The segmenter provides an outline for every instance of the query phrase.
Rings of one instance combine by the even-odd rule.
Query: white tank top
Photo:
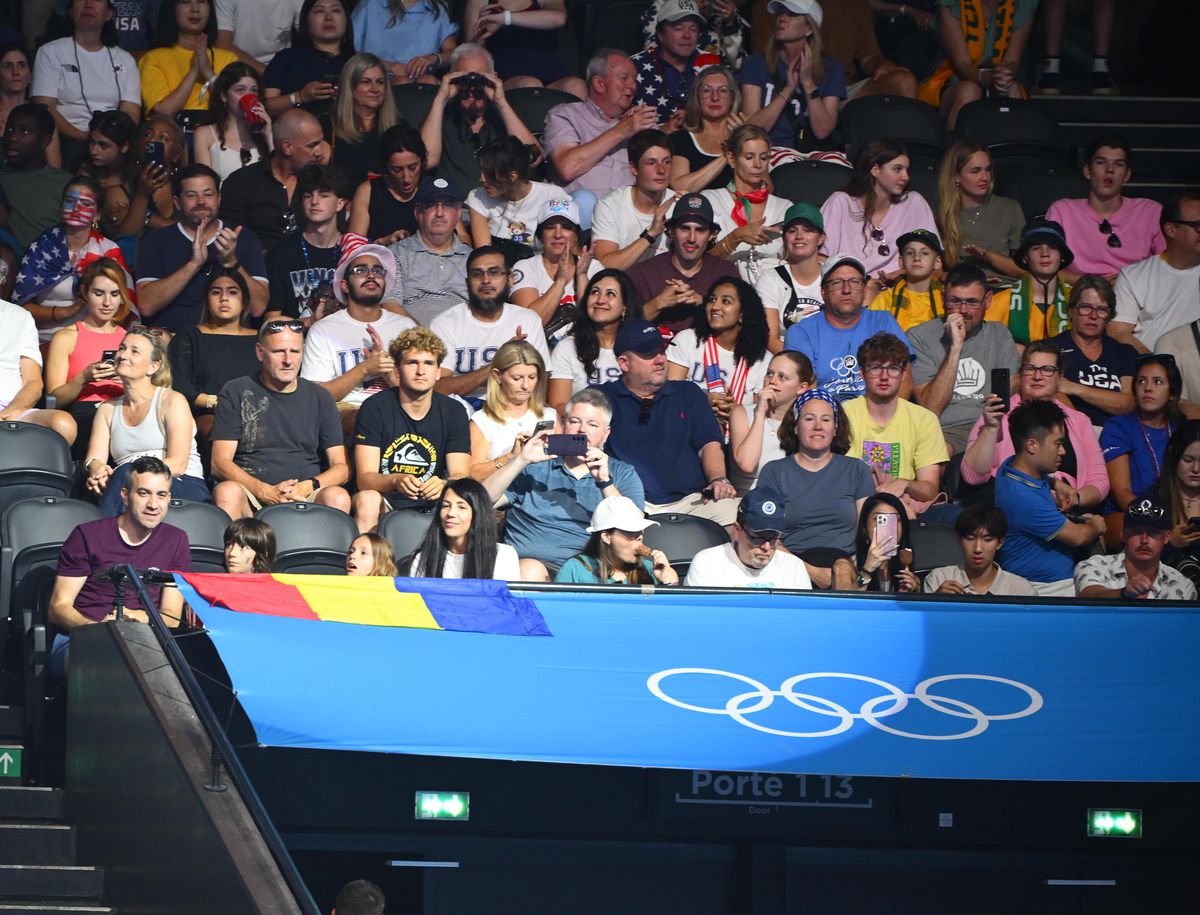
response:
[[[110,430],[110,454],[116,467],[142,456],[153,456],[165,460],[166,452],[165,435],[159,420],[159,399],[166,388],[156,387],[150,405],[144,419],[136,426],[131,427],[124,422],[122,407],[127,403],[124,395],[116,400]],[[189,420],[192,424],[188,464],[184,475],[203,480],[203,472],[195,437],[195,424],[189,413]]]

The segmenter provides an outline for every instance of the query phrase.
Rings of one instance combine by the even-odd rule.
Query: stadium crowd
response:
[[[1194,599],[1200,578],[1200,194],[1182,193],[1164,203],[1123,196],[1134,160],[1126,138],[1096,136],[1083,161],[1089,192],[1033,215],[996,193],[989,150],[964,138],[946,149],[933,201],[912,188],[905,145],[881,135],[846,157],[837,125],[845,102],[877,93],[929,101],[952,129],[961,108],[984,95],[1021,96],[1021,60],[1036,3],[1019,0],[983,26],[959,0],[927,6],[870,2],[659,0],[648,2],[644,51],[596,50],[578,76],[562,65],[557,36],[568,20],[565,0],[470,0],[456,21],[446,0],[165,0],[159,4],[77,0],[58,5],[65,34],[36,48],[0,47],[0,295],[0,419],[45,425],[65,439],[80,467],[79,494],[98,500],[105,518],[81,526],[64,547],[51,618],[65,631],[109,612],[84,570],[117,562],[185,568],[186,554],[168,521],[168,498],[213,502],[228,514],[227,570],[269,570],[274,535],[254,514],[279,502],[313,502],[351,515],[360,533],[346,559],[346,573],[582,582]],[[680,570],[644,539],[669,514],[708,518],[729,535]],[[887,60],[876,41],[899,16],[938,33],[947,61],[929,75]],[[844,187],[819,201],[776,194],[771,169],[809,157],[845,165]],[[914,528],[953,527],[962,562],[914,573]],[[390,512],[421,513],[429,528],[415,553],[398,557],[377,528]],[[534,118],[517,100],[532,86],[560,102]],[[1094,91],[1112,90],[1103,48],[1098,48]],[[1056,57],[1042,65],[1039,88],[1056,92]],[[425,99],[420,119],[397,99]]]

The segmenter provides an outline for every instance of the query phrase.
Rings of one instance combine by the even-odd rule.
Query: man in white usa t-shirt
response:
[[[479,396],[484,392],[492,360],[500,347],[509,340],[524,339],[538,351],[546,365],[550,360],[541,320],[535,311],[508,302],[509,284],[505,257],[499,249],[491,246],[482,246],[473,250],[467,260],[468,301],[454,306],[437,316],[429,327],[446,345],[448,351],[441,367],[441,375],[435,390],[448,395]]]

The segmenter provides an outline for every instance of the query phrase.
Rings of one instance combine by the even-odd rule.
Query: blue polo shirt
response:
[[[1038,583],[1047,583],[1072,578],[1074,573],[1074,547],[1053,538],[1067,524],[1067,519],[1057,506],[1049,481],[1031,476],[1013,468],[1011,457],[1002,463],[995,478],[994,502],[1007,516],[1008,533],[1000,554],[1001,565],[1007,571]]]
[[[705,395],[697,385],[688,381],[667,381],[655,395],[643,414],[643,399],[632,393],[621,379],[595,386],[608,396],[613,406],[612,430],[605,447],[608,454],[633,466],[644,487],[646,501],[658,504],[674,502],[688,495],[701,492],[708,485],[699,458],[699,451],[710,442],[723,443],[723,437]]]
[[[516,549],[520,557],[538,559],[552,569],[561,566],[567,559],[583,550],[590,536],[586,530],[595,509],[603,497],[591,472],[578,479],[564,466],[561,457],[548,461],[531,464],[515,477],[505,493],[510,504],[506,516],[505,541]],[[641,482],[631,465],[616,459],[609,459],[610,478],[618,490],[641,508],[644,503],[644,492]]]
[[[909,351],[911,360],[915,362],[916,357],[906,336],[893,316],[887,311],[863,310],[858,321],[852,328],[834,328],[827,322],[824,311],[789,327],[785,337],[785,349],[804,353],[811,361],[819,386],[842,402],[865,394],[865,386],[857,359],[857,353],[861,344],[876,333],[887,332],[897,336]]]

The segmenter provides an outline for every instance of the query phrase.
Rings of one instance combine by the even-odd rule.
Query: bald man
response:
[[[288,233],[296,230],[297,222],[292,200],[299,172],[307,165],[326,163],[329,151],[318,120],[311,114],[296,107],[284,113],[272,123],[274,150],[270,158],[247,165],[232,173],[224,182],[220,215],[223,221],[250,227],[262,243],[264,251],[268,251]]]

